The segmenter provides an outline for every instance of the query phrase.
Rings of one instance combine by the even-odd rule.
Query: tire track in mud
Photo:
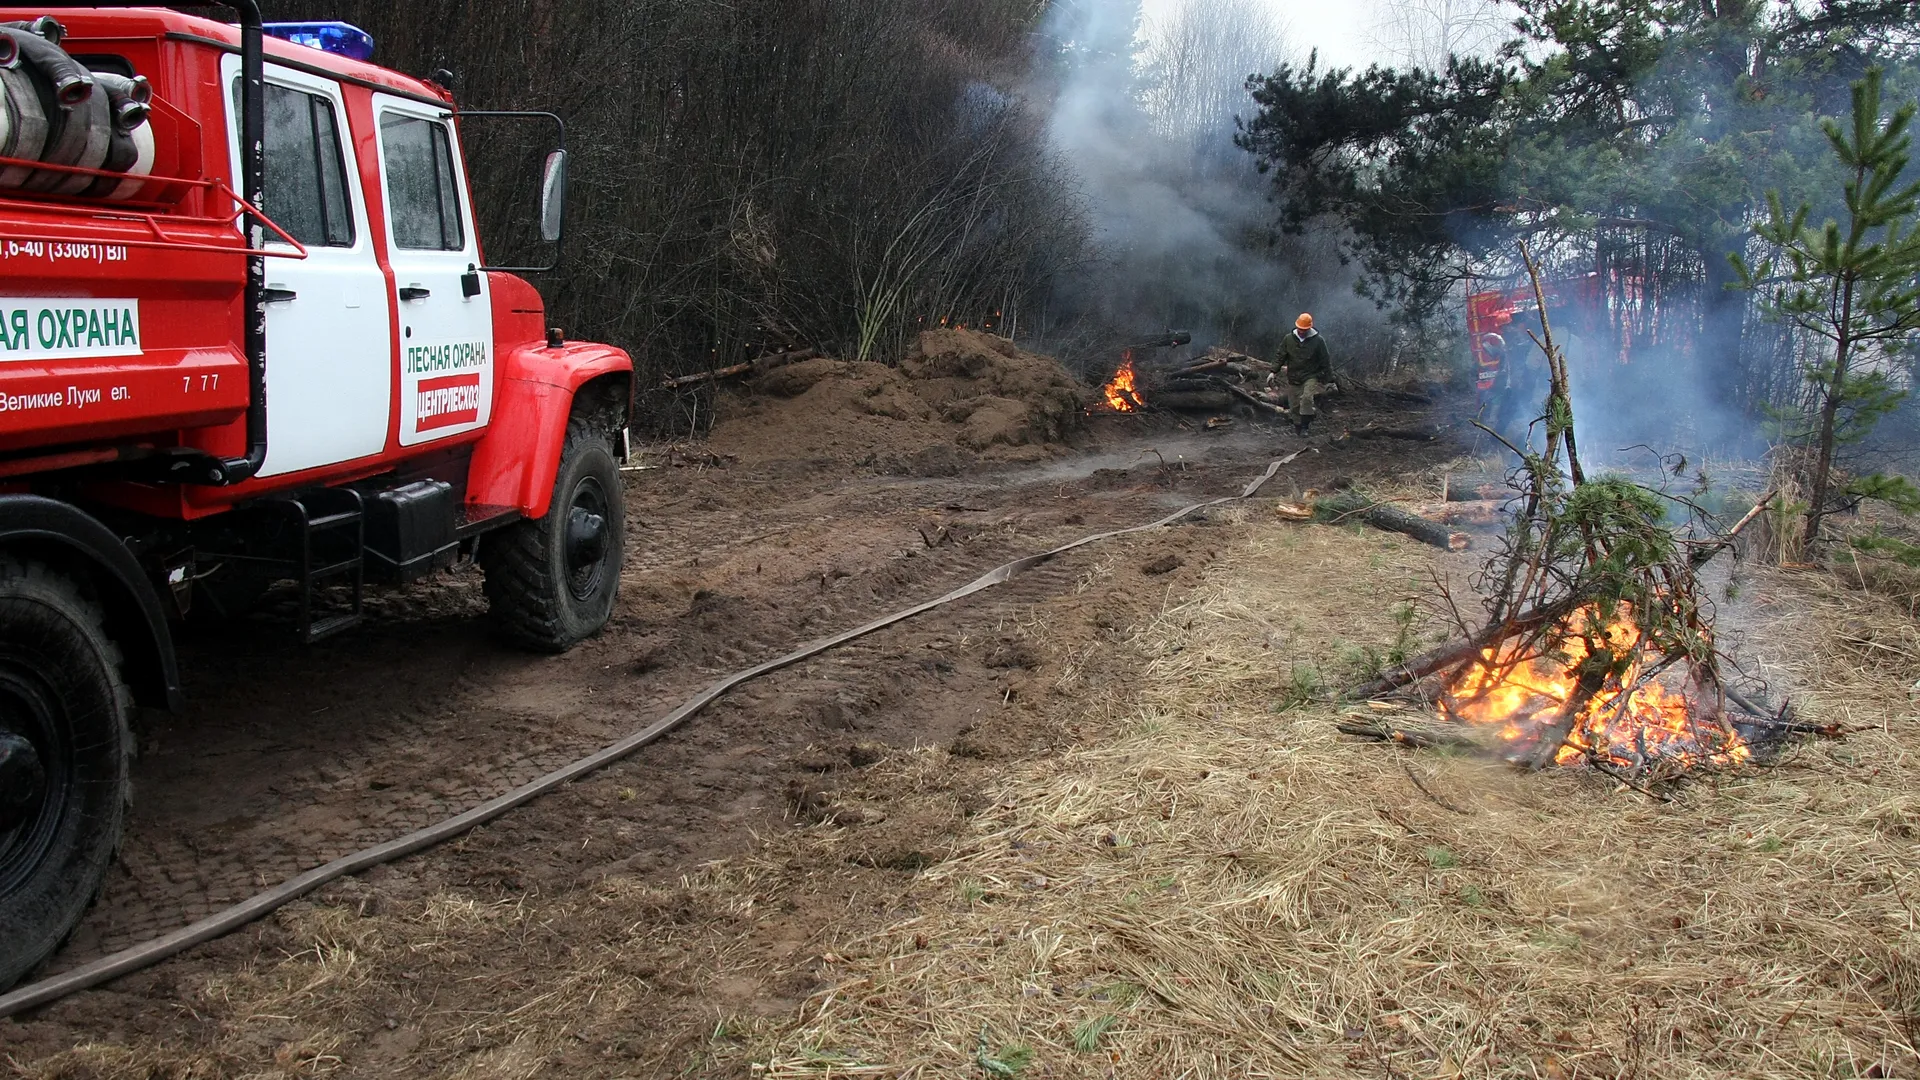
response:
[[[591,752],[728,670],[781,654],[799,642],[957,585],[1000,563],[1106,526],[1137,523],[1171,494],[1161,483],[1062,495],[1060,489],[935,481],[853,493],[808,492],[792,502],[715,508],[646,532],[625,573],[621,608],[609,633],[562,658],[531,658],[493,647],[469,618],[478,611],[477,581],[466,575],[425,593],[426,619],[410,619],[405,601],[385,602],[387,620],[360,635],[311,650],[255,641],[239,649],[241,672],[202,672],[219,687],[158,740],[164,751],[137,769],[136,808],[127,842],[100,904],[43,974],[58,973],[199,918],[314,865],[439,821]],[[708,845],[707,831],[784,812],[768,793],[817,740],[862,738],[905,744],[948,741],[970,725],[966,715],[900,705],[917,682],[937,691],[952,662],[926,644],[1017,618],[1022,608],[1073,584],[1090,555],[1076,551],[998,589],[774,676],[721,702],[686,738],[678,737],[621,767],[641,803],[630,816],[656,823],[625,864],[634,869],[668,865]],[[550,881],[554,867],[518,870],[509,855],[492,876],[504,888]],[[674,509],[641,498],[629,517],[673,519]],[[187,649],[190,664],[224,653],[219,640]],[[393,657],[422,647],[428,656],[412,668]]]
[[[1073,589],[1106,554],[1085,548],[1043,565],[993,590],[909,620],[749,683],[717,702],[699,719],[637,755],[475,831],[457,845],[428,854],[412,873],[397,867],[377,885],[381,893],[407,893],[396,881],[437,882],[498,897],[558,893],[616,875],[675,877],[693,865],[748,850],[759,834],[811,817],[807,799],[847,778],[890,748],[950,744],[1022,702],[1002,695],[1023,681],[1025,663],[992,659],[1008,628],[1026,625],[1037,605]]]

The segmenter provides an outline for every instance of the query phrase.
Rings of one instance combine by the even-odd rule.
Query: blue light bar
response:
[[[264,23],[263,30],[267,35],[337,55],[361,61],[371,61],[374,49],[374,40],[366,31],[342,21]]]

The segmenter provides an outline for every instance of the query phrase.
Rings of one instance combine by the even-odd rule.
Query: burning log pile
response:
[[[1238,411],[1282,415],[1284,411],[1264,396],[1262,389],[1273,366],[1244,354],[1216,346],[1197,358],[1173,368],[1142,368],[1135,358],[1147,350],[1188,343],[1191,336],[1183,333],[1126,349],[1120,366],[1100,391],[1106,409],[1118,413],[1134,413],[1152,410],[1222,414]]]
[[[1666,525],[1668,496],[1620,477],[1588,477],[1582,468],[1568,392],[1565,357],[1556,347],[1543,302],[1537,344],[1546,353],[1552,378],[1541,421],[1546,432],[1545,450],[1508,446],[1520,458],[1518,504],[1503,546],[1475,580],[1484,595],[1486,622],[1471,632],[1450,595],[1441,597],[1464,639],[1405,662],[1348,695],[1373,702],[1389,695],[1413,696],[1432,712],[1432,725],[1342,723],[1346,733],[1411,745],[1472,744],[1524,768],[1585,765],[1640,788],[1703,768],[1746,764],[1767,744],[1808,727],[1792,723],[1787,710],[1768,712],[1728,686],[1699,572],[1756,514],[1722,534]]]

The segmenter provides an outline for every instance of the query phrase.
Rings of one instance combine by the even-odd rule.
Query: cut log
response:
[[[1335,520],[1358,517],[1376,528],[1402,533],[1428,544],[1450,551],[1462,551],[1471,546],[1471,538],[1465,534],[1451,531],[1444,525],[1385,503],[1378,503],[1356,492],[1344,492],[1322,498],[1316,502],[1316,511]]]
[[[1205,359],[1182,367],[1172,372],[1170,377],[1193,376],[1226,368],[1231,361],[1226,357],[1219,357]]]
[[[1421,516],[1444,524],[1463,524],[1486,525],[1499,524],[1503,519],[1509,500],[1456,501],[1422,504],[1415,509]]]
[[[1444,497],[1447,501],[1469,502],[1491,500],[1503,500],[1518,497],[1517,493],[1503,476],[1469,475],[1453,476],[1446,477]]]

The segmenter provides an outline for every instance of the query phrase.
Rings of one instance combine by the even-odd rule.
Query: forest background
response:
[[[1839,213],[1844,181],[1818,119],[1848,112],[1850,85],[1880,67],[1890,110],[1920,89],[1920,4],[1910,0],[1379,0],[1366,68],[1329,68],[1267,0],[761,0],[717,4],[684,0],[268,0],[270,18],[347,18],[374,34],[380,62],[421,75],[444,69],[466,108],[550,108],[564,117],[573,158],[565,262],[540,282],[558,326],[633,349],[652,381],[797,347],[890,362],[920,328],[958,323],[1010,334],[1095,376],[1113,367],[1124,344],[1177,327],[1248,352],[1269,352],[1299,310],[1314,309],[1353,377],[1467,372],[1466,294],[1518,284],[1518,241],[1529,240],[1553,280],[1587,279],[1603,300],[1580,336],[1605,358],[1575,390],[1583,414],[1609,418],[1604,441],[1751,455],[1814,409],[1823,343],[1768,314],[1763,290],[1740,289],[1730,255],[1762,263],[1768,191],[1811,204],[1814,222]],[[491,257],[531,260],[537,133],[476,120],[465,131]],[[1914,402],[1896,399],[1856,453],[1889,456],[1920,443]],[[1900,397],[1917,374],[1911,334],[1860,360]],[[704,410],[683,394],[650,401],[655,424],[685,432]]]

